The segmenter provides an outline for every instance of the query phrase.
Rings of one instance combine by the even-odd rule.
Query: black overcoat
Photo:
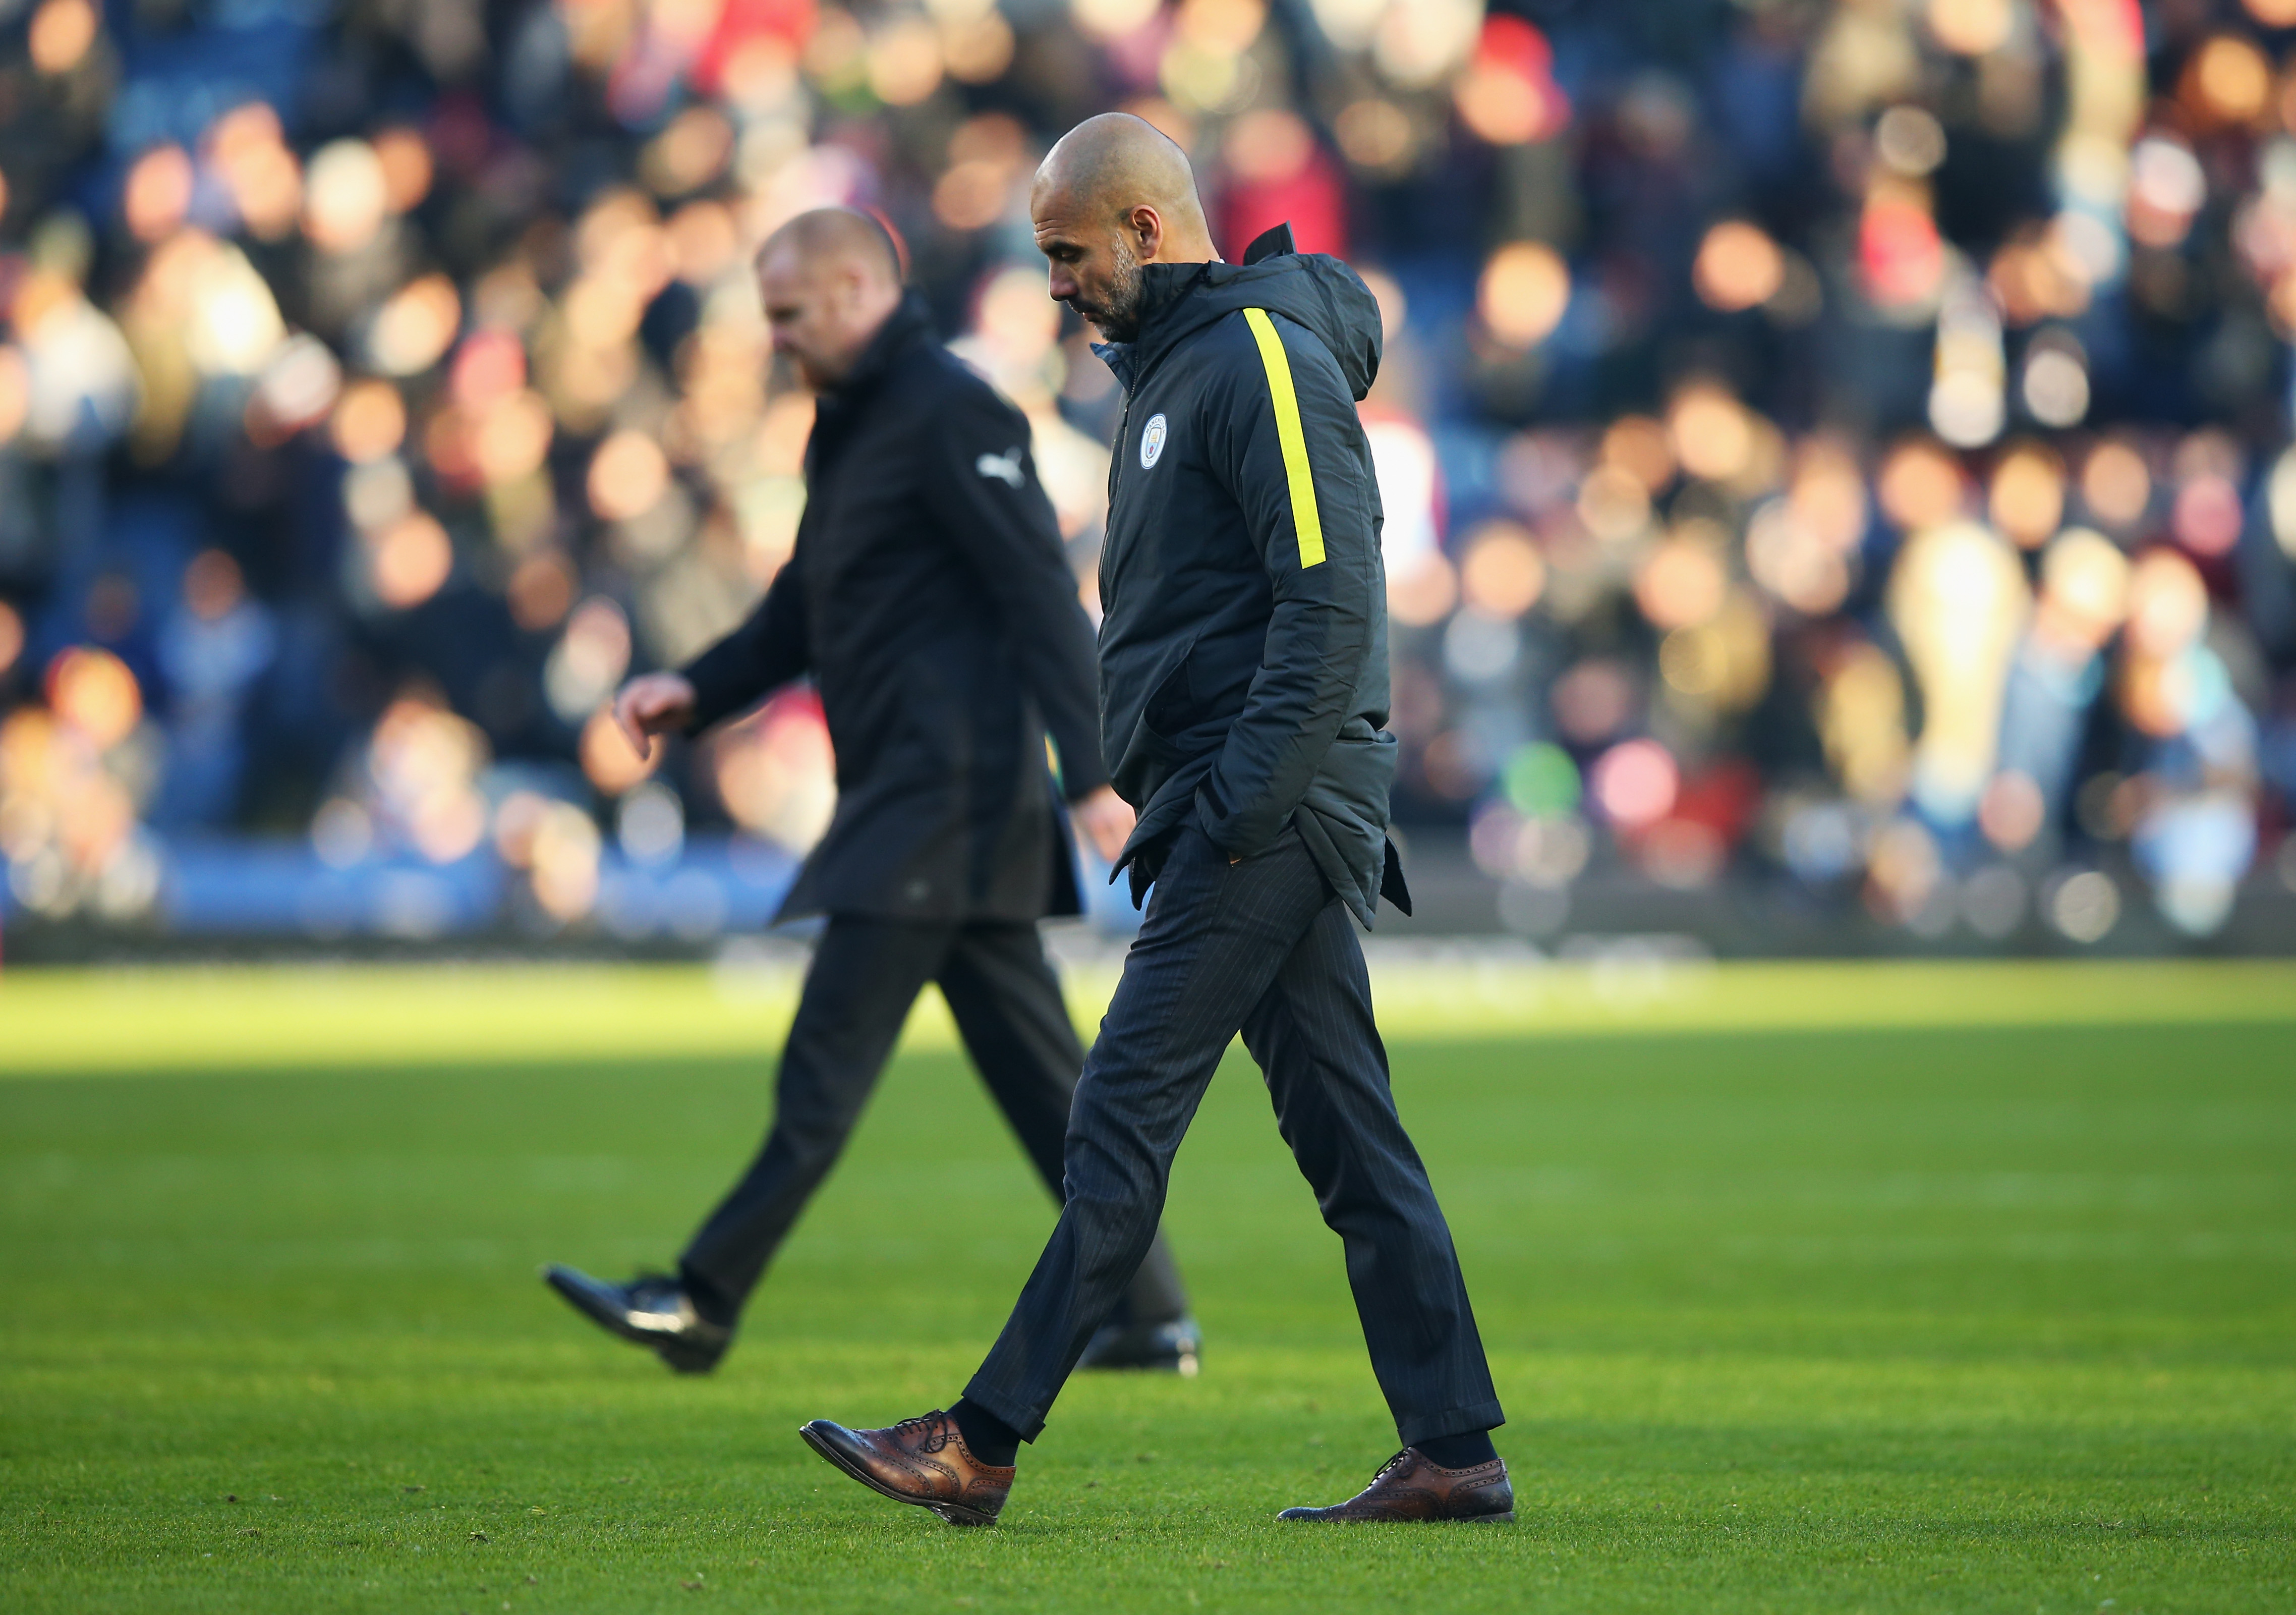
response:
[[[838,802],[832,822],[783,903],[782,918],[826,911],[931,922],[1026,919],[1078,910],[1073,858],[1057,795],[1076,801],[1108,782],[1099,749],[1093,635],[1030,456],[1027,418],[937,342],[922,302],[912,293],[880,330],[844,383],[822,396],[804,461],[808,496],[792,554],[751,617],[683,671],[697,690],[696,732],[809,672],[816,683],[835,753]],[[1060,792],[1047,766],[1046,732],[1059,752]]]

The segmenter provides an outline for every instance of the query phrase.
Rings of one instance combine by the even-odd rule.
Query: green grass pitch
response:
[[[1241,1052],[1222,1070],[1177,1169],[1168,1221],[1209,1335],[1201,1378],[1080,1377],[1065,1394],[995,1531],[958,1532],[842,1480],[796,1439],[808,1416],[878,1423],[947,1401],[994,1334],[1053,1217],[963,1060],[924,1036],[891,1069],[851,1152],[760,1291],[737,1349],[714,1379],[685,1381],[576,1320],[532,1276],[550,1258],[616,1273],[665,1259],[751,1149],[767,1111],[772,1015],[740,999],[714,1045],[672,1011],[710,998],[708,976],[400,972],[0,980],[0,1608],[10,1611],[1096,1611],[1286,1610],[1983,1611],[2033,1615],[2296,1610],[2296,973],[2286,967],[2062,972],[1964,998],[1919,967],[1702,976],[1703,1011],[1574,1011],[1578,977],[1526,979],[1554,1015],[1516,1025],[1505,982],[1479,987],[1490,1014],[1397,1012],[1395,1088],[1453,1222],[1510,1422],[1496,1437],[1519,1490],[1514,1528],[1285,1528],[1276,1509],[1348,1496],[1393,1448],[1340,1266]],[[666,1053],[649,1058],[644,1020],[589,1045],[500,1031],[504,1016],[552,1025],[606,1014],[657,1015]],[[455,1016],[496,1026],[480,1057],[453,1058]]]

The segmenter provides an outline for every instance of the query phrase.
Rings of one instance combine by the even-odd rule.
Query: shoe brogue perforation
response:
[[[968,1448],[951,1418],[938,1411],[882,1429],[853,1430],[826,1421],[811,1421],[800,1433],[810,1447],[852,1479],[892,1499],[931,1510],[953,1525],[980,1526],[993,1525],[1008,1496],[1017,1467],[983,1464]]]

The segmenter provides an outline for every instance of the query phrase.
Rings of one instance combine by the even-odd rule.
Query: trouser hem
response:
[[[963,1397],[990,1413],[1013,1429],[1022,1442],[1032,1444],[1045,1427],[1045,1419],[1033,1410],[1024,1410],[1021,1405],[1007,1398],[994,1388],[984,1385],[977,1376],[964,1389]]]
[[[1499,1402],[1493,1400],[1418,1416],[1398,1423],[1398,1437],[1405,1446],[1414,1446],[1428,1440],[1488,1430],[1501,1427],[1505,1421]]]
[[[742,1308],[741,1301],[728,1301],[725,1289],[718,1281],[692,1261],[681,1257],[679,1264],[679,1280],[697,1314],[708,1323],[730,1329],[738,1323]]]

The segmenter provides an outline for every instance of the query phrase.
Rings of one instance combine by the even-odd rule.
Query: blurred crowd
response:
[[[6,0],[0,111],[0,852],[14,910],[128,921],[166,911],[171,860],[227,837],[294,837],[316,869],[488,867],[540,927],[602,924],[619,871],[675,867],[691,830],[801,852],[835,799],[819,709],[801,689],[648,770],[601,716],[627,672],[680,663],[739,620],[791,551],[812,403],[772,362],[748,259],[765,232],[808,206],[848,202],[887,218],[952,343],[1022,408],[1089,607],[1116,390],[1075,319],[1047,301],[1025,212],[1028,177],[1052,138],[1093,111],[1133,109],[1191,151],[1227,251],[1275,221],[1364,272],[1386,317],[1387,363],[1364,408],[1385,501],[1403,825],[1459,824],[1515,930],[1552,934],[1590,871],[1685,889],[1758,879],[1927,935],[2105,937],[2136,902],[2194,937],[2223,927],[2245,881],[2296,878],[2296,457],[2288,449],[2296,291],[2296,0],[1688,0],[1488,6],[1470,0]]]

